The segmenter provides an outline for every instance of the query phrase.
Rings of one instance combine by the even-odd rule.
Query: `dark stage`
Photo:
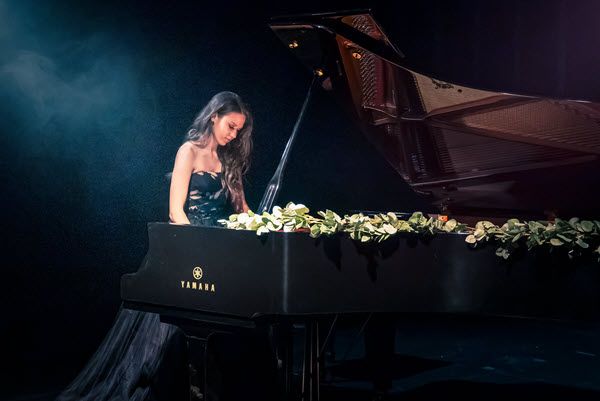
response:
[[[465,400],[494,400],[539,398],[573,400],[596,400],[600,391],[599,337],[600,329],[597,324],[545,322],[516,319],[450,317],[446,316],[424,317],[403,316],[397,324],[395,354],[392,366],[393,386],[389,396],[389,400],[435,400],[441,397],[459,398]],[[335,348],[327,353],[329,369],[325,375],[321,396],[323,400],[370,400],[372,396],[372,384],[365,369],[363,340],[359,335],[359,322],[356,317],[341,325],[336,335]],[[21,394],[4,397],[8,400],[52,400],[69,378],[63,376],[52,375],[28,383]]]
[[[147,222],[168,222],[169,183],[164,174],[172,170],[174,157],[195,114],[218,91],[229,90],[240,94],[254,114],[254,150],[244,186],[249,206],[257,207],[291,132],[311,81],[311,75],[267,25],[272,16],[369,9],[402,54],[405,67],[441,80],[480,89],[559,99],[576,99],[600,102],[599,1],[398,1],[393,4],[383,1],[228,2],[60,1],[49,2],[0,0],[0,174],[3,184],[2,318],[0,322],[1,400],[52,400],[79,372],[104,338],[121,304],[120,276],[137,271],[148,249]],[[464,400],[540,398],[578,400],[600,399],[600,325],[597,320],[536,320],[483,316],[397,314],[389,318],[396,327],[395,352],[392,368],[391,400],[432,400],[459,397]],[[414,192],[386,162],[331,95],[317,89],[309,105],[290,158],[278,203],[302,202],[315,213],[326,208],[338,211],[361,210],[437,212],[434,206]],[[372,399],[371,384],[365,364],[360,315],[341,321],[327,356],[321,399]]]

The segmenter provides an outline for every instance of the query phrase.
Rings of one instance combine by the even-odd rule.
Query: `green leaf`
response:
[[[567,243],[572,242],[572,239],[565,236],[561,234],[557,234],[556,236],[560,239]]]
[[[267,228],[271,231],[277,231],[282,229],[282,225],[280,222],[274,221],[269,221],[266,225]]]
[[[528,224],[529,230],[532,232],[536,232],[545,229],[545,225],[540,223],[541,222],[533,221],[529,221]]]
[[[424,218],[422,212],[414,212],[410,217],[408,221],[411,223],[416,224],[417,224]]]
[[[396,226],[397,230],[403,232],[410,232],[414,231],[408,222],[407,222],[403,220],[399,220]]]
[[[509,229],[515,227],[516,227],[522,224],[518,219],[513,219],[515,218],[507,220],[507,222]]]
[[[502,257],[507,260],[510,255],[510,253],[508,249],[501,247],[500,247],[496,249],[496,256]]]
[[[594,227],[594,223],[590,221],[585,221],[585,220],[581,222],[581,227],[584,232],[588,233],[593,231]]]
[[[257,229],[256,234],[258,235],[265,234],[269,232],[269,229],[265,226],[261,226]]]
[[[576,244],[580,246],[580,247],[585,249],[589,248],[589,244],[584,241],[580,238],[578,240],[577,238]]]

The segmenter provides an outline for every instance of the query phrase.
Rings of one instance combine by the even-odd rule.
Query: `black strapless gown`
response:
[[[112,327],[98,349],[84,368],[71,384],[58,396],[57,401],[73,401],[77,400],[94,401],[169,401],[188,400],[186,340],[184,335],[177,327],[161,323],[157,314],[136,311],[120,308]],[[218,226],[217,220],[227,217],[231,209],[228,204],[227,193],[222,184],[221,173],[200,172],[192,174],[190,181],[187,205],[187,215],[192,225]]]
[[[189,185],[187,205],[187,215],[192,225],[213,226],[220,226],[218,219],[226,218],[233,211],[228,200],[227,192],[222,182],[222,173],[206,172],[198,172],[192,174]]]

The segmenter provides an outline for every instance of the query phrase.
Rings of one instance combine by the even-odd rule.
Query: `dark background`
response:
[[[255,149],[246,188],[249,205],[256,207],[292,129],[310,81],[310,75],[267,27],[268,17],[287,14],[369,8],[405,57],[407,66],[437,78],[484,89],[567,98],[600,100],[600,25],[600,1],[530,1],[473,2],[461,1],[399,1],[392,5],[376,1],[334,1],[257,4],[250,2],[178,2],[158,4],[125,0],[114,2],[0,0],[0,151],[3,222],[0,331],[1,363],[11,375],[1,375],[0,398],[61,388],[79,371],[105,334],[119,306],[120,275],[137,269],[147,248],[146,222],[167,220],[168,187],[163,175],[171,169],[175,153],[197,111],[219,90],[234,90],[250,105],[255,117]],[[338,210],[367,208],[406,211],[428,208],[386,167],[329,96],[319,91],[311,103],[290,163],[279,204],[290,200],[307,204],[314,211],[327,207]]]

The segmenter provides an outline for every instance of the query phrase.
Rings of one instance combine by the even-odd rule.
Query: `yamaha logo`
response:
[[[192,273],[194,280],[189,281],[187,280],[181,280],[180,283],[182,289],[189,289],[207,293],[216,293],[216,288],[215,283],[200,281],[204,276],[203,269],[199,266],[197,266],[192,269]]]

